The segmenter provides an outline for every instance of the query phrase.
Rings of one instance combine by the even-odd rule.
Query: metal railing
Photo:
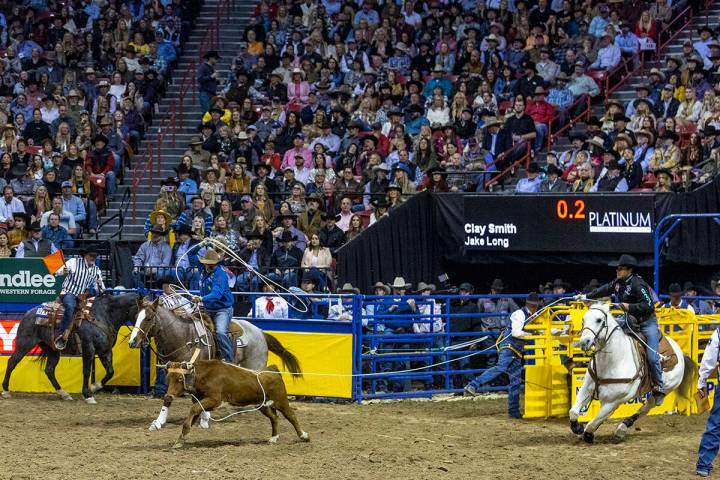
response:
[[[547,150],[549,154],[553,144],[560,135],[569,130],[574,126],[574,124],[583,118],[589,119],[591,111],[591,97],[588,95],[584,95],[577,99],[567,108],[557,113],[551,120],[548,125],[547,142]],[[564,120],[567,116],[571,116],[564,125],[557,127],[555,132],[553,132],[553,124],[560,121]],[[586,107],[575,116],[573,118],[571,113],[578,109],[582,101],[586,101]]]
[[[137,198],[136,194],[140,185],[152,188],[155,174],[160,178],[162,165],[162,146],[167,136],[171,136],[171,145],[175,148],[178,117],[182,126],[185,112],[186,98],[191,92],[192,96],[192,104],[195,104],[197,96],[196,75],[198,60],[193,60],[189,67],[185,69],[183,76],[179,83],[179,102],[173,103],[169,109],[164,110],[156,120],[157,132],[155,142],[146,142],[145,155],[145,160],[142,167],[133,171],[132,186],[132,213],[133,223],[137,222]],[[198,54],[199,59],[210,50],[218,50],[220,29],[220,23],[227,15],[235,0],[223,0],[216,5],[215,12],[215,18],[200,42],[200,48]]]
[[[501,171],[490,180],[485,183],[485,189],[488,190],[494,185],[503,181],[507,175],[512,173],[517,168],[523,164],[526,169],[532,159],[532,141],[526,141],[526,150],[523,155]],[[492,163],[488,164],[486,168],[496,164],[501,161],[506,159],[511,154],[517,150],[517,145],[500,154]]]

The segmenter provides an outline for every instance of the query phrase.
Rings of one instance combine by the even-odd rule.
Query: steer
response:
[[[289,404],[284,383],[277,367],[273,364],[265,370],[258,372],[217,360],[201,360],[194,363],[172,362],[167,364],[168,394],[177,397],[186,392],[193,395],[193,404],[189,414],[183,424],[182,432],[173,448],[179,448],[183,446],[185,438],[193,423],[197,421],[203,411],[211,411],[226,402],[234,406],[258,405],[258,410],[270,419],[272,428],[272,435],[268,442],[276,443],[278,439],[278,409],[291,424],[302,441],[309,441],[309,435],[301,429],[294,411]]]

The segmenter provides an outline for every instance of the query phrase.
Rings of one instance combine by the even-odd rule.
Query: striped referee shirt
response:
[[[60,270],[58,274],[66,273],[67,275],[63,283],[62,290],[63,292],[72,294],[77,296],[84,292],[89,288],[97,286],[98,291],[104,290],[105,288],[100,269],[94,264],[88,266],[84,258],[72,258],[66,262],[65,267]]]

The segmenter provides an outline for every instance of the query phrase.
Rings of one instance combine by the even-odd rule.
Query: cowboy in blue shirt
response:
[[[213,249],[208,249],[203,256],[198,259],[204,266],[204,270],[201,275],[200,286],[200,296],[194,296],[192,300],[196,303],[202,302],[206,312],[214,321],[220,356],[224,360],[232,362],[236,353],[227,330],[232,319],[234,299],[229,284],[228,275],[219,263],[221,262],[219,255]]]

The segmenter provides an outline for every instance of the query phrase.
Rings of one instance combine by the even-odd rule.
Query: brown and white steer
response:
[[[282,377],[275,365],[268,366],[266,371],[257,372],[216,360],[200,360],[190,364],[173,362],[167,364],[168,394],[177,397],[187,392],[195,396],[190,412],[183,425],[182,431],[173,448],[179,448],[183,446],[185,438],[192,425],[196,422],[203,411],[209,412],[226,402],[234,406],[260,405],[258,410],[270,419],[272,430],[272,435],[268,442],[276,443],[278,439],[278,410],[291,423],[300,439],[309,442],[309,435],[301,429],[296,417],[294,409],[290,406]]]

